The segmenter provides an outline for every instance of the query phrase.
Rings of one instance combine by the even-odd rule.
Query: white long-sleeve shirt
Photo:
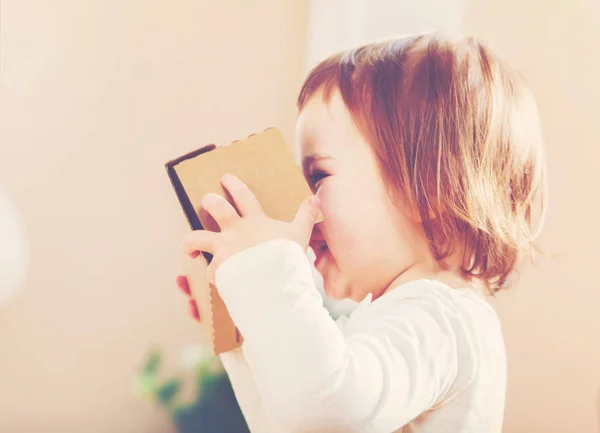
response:
[[[243,350],[221,355],[241,408],[253,433],[317,432],[404,433],[491,433],[500,432],[503,419],[506,381],[506,367],[504,345],[499,321],[494,311],[477,291],[470,289],[453,289],[437,281],[419,280],[401,285],[372,302],[367,298],[348,316],[334,321],[323,306],[323,301],[315,285],[310,262],[301,247],[292,241],[278,240],[261,244],[230,257],[217,269],[216,284],[233,320],[244,337]]]

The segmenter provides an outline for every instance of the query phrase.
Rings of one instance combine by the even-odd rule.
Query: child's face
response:
[[[405,216],[408,212],[398,210],[391,201],[372,150],[354,123],[339,93],[335,92],[328,103],[324,102],[321,94],[314,95],[307,103],[298,116],[296,128],[296,140],[305,175],[313,190],[320,199],[324,221],[315,226],[311,240],[311,246],[317,256],[315,267],[323,277],[325,291],[330,298],[336,299],[349,298],[359,302],[370,292],[376,298],[400,275],[415,264],[424,253],[425,244],[421,235],[419,224]]]

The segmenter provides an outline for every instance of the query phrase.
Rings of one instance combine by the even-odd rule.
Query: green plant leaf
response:
[[[141,372],[145,375],[152,375],[156,374],[162,362],[162,355],[160,351],[155,349],[151,351],[148,355],[144,366]]]
[[[159,402],[166,405],[170,405],[173,403],[174,399],[181,390],[182,384],[180,379],[170,379],[159,386],[156,393],[156,396]]]
[[[136,378],[135,385],[135,391],[137,395],[147,398],[153,398],[156,391],[156,380],[154,376],[149,374],[140,373]]]

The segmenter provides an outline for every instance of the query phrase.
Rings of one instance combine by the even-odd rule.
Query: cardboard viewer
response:
[[[222,187],[220,181],[223,175],[229,173],[238,177],[253,191],[266,214],[271,218],[289,222],[293,220],[303,200],[312,194],[300,168],[296,164],[290,149],[277,129],[270,128],[265,131],[222,147],[211,145],[201,148],[171,161],[166,164],[168,174],[184,213],[192,230],[204,230],[219,231],[218,225],[201,206],[202,197],[209,192],[220,194],[233,204],[231,198]],[[191,293],[197,304],[202,324],[206,329],[214,355],[232,350],[240,346],[243,339],[232,320],[215,286],[209,283],[206,272],[207,264],[212,259],[209,254],[200,255],[195,260],[183,253],[183,269],[189,283]]]

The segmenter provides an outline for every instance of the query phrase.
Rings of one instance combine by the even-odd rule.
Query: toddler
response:
[[[214,255],[209,271],[233,319],[244,337],[243,349],[221,355],[251,432],[494,433],[502,430],[506,383],[506,360],[500,322],[484,298],[506,287],[520,264],[534,252],[531,217],[535,199],[544,195],[544,162],[540,126],[534,98],[516,71],[476,39],[441,33],[430,33],[366,45],[328,58],[311,71],[299,94],[296,144],[304,173],[314,192],[291,224],[272,220],[263,213],[254,195],[239,179],[229,175],[221,179],[240,212],[218,195],[208,194],[201,203],[220,225],[221,233],[194,231],[184,240],[183,249],[193,256],[204,250]],[[350,315],[334,321],[323,306],[305,251],[309,245],[316,254],[315,267],[323,277],[325,292],[332,299],[350,298],[361,303]],[[178,277],[178,285],[189,293],[185,277]],[[320,211],[324,221],[315,224]]]

